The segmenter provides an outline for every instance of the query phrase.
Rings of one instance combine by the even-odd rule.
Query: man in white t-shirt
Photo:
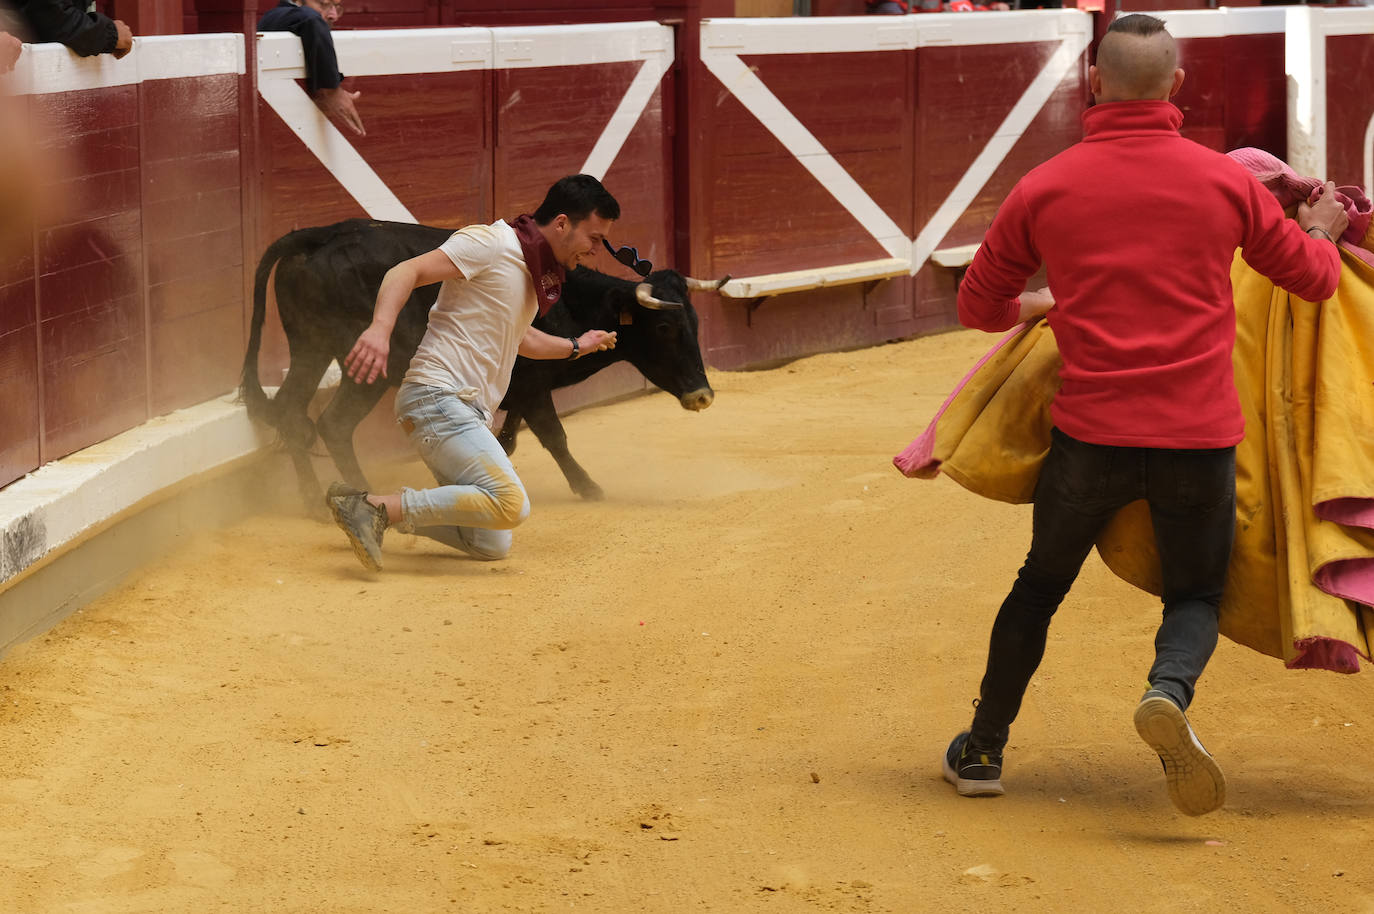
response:
[[[425,333],[396,397],[396,417],[438,482],[439,487],[373,496],[335,483],[326,498],[335,519],[348,536],[361,563],[371,570],[381,570],[381,538],[388,526],[430,537],[483,560],[505,558],[512,544],[511,530],[529,515],[526,491],[489,426],[508,386],[516,354],[535,359],[575,359],[590,352],[614,348],[616,333],[591,329],[576,339],[551,336],[531,327],[531,321],[559,300],[564,272],[589,258],[620,214],[619,204],[595,177],[574,174],[557,181],[533,216],[462,228],[436,250],[400,263],[387,272],[379,289],[373,320],[345,359],[344,371],[358,384],[372,384],[385,375],[391,333],[401,309],[416,287],[443,282]]]

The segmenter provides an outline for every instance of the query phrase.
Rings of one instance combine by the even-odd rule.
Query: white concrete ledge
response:
[[[749,299],[819,288],[844,285],[911,274],[911,262],[903,258],[884,259],[812,269],[735,278],[725,283],[720,290],[721,295],[733,298]]]
[[[150,497],[174,491],[180,484],[256,453],[273,440],[270,431],[254,426],[232,394],[153,419],[133,429],[46,465],[0,491],[0,591],[4,591],[28,572],[69,549]]]

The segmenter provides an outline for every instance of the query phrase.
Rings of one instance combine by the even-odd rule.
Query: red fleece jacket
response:
[[[958,313],[964,325],[990,331],[1006,330],[1017,322],[1019,294],[1043,261],[1056,305],[1047,315],[1062,357],[1061,387],[1050,409],[1055,425],[1074,438],[1098,444],[1168,448],[1210,448],[1234,445],[1243,438],[1243,418],[1234,384],[1231,356],[1235,335],[1235,316],[1229,274],[1236,247],[1251,266],[1303,300],[1318,301],[1333,295],[1339,278],[1340,257],[1333,243],[1308,237],[1241,165],[1178,134],[1183,114],[1168,101],[1129,101],[1097,105],[1083,115],[1085,139],[1027,174],[1013,189],[996,216],[958,291]]]

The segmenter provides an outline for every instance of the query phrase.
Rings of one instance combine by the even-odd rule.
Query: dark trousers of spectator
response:
[[[1156,656],[1147,681],[1186,709],[1193,699],[1195,685],[1217,644],[1219,608],[1235,531],[1235,449],[1162,449],[1098,445],[1082,442],[1054,428],[1051,447],[1035,489],[1032,544],[1014,586],[998,612],[991,635],[988,660],[973,721],[971,741],[974,746],[1001,751],[1030,681],[1043,656],[1050,621],[1078,574],[1099,533],[1121,507],[1140,498],[1148,501],[1163,577],[1163,617],[1155,639]]]

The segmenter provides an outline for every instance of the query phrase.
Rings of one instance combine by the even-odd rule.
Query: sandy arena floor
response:
[[[940,779],[938,755],[969,718],[991,619],[1026,548],[1030,510],[979,500],[947,480],[906,481],[889,465],[991,338],[968,331],[863,351],[823,355],[766,372],[715,374],[716,405],[691,415],[662,393],[571,416],[572,450],[609,494],[602,504],[581,503],[527,431],[515,459],[535,506],[509,561],[481,565],[400,535],[387,541],[385,573],[365,573],[336,529],[284,512],[199,538],[0,662],[0,910],[8,912],[599,912],[1374,911],[1374,734],[1369,721],[1374,678],[1285,671],[1278,662],[1222,641],[1190,716],[1230,778],[1227,808],[1197,821],[1174,813],[1158,766],[1129,719],[1148,665],[1157,605],[1091,560],[1052,631],[1048,656],[1012,736],[1002,800],[962,800]],[[416,463],[372,475],[419,483],[425,470]]]

